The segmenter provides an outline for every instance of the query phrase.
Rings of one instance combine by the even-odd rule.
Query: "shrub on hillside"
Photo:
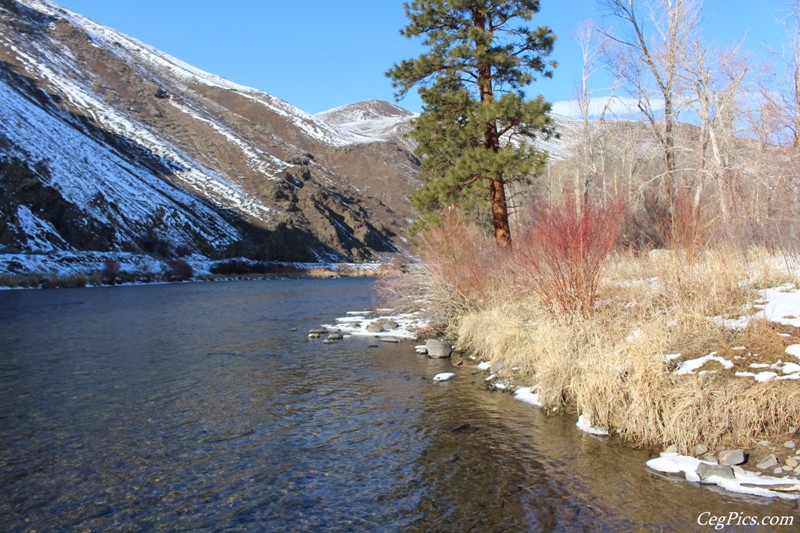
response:
[[[105,259],[104,266],[101,272],[101,280],[103,284],[114,285],[117,283],[121,273],[121,264],[117,261],[110,259]]]
[[[194,271],[192,266],[188,262],[183,259],[172,259],[167,262],[167,268],[165,272],[166,277],[171,281],[184,281],[192,279],[194,276]]]
[[[578,206],[568,198],[563,204],[542,206],[533,216],[531,224],[516,241],[515,258],[520,270],[517,282],[533,291],[551,311],[576,312],[587,315],[593,312],[599,280],[604,261],[615,244],[621,230],[625,212],[623,202],[613,201],[602,205],[594,203]]]
[[[159,235],[153,228],[149,228],[140,238],[140,243],[142,250],[148,253],[156,255],[164,258],[169,257],[173,254],[173,244]]]

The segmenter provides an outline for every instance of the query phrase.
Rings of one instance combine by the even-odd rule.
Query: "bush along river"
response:
[[[210,283],[46,291],[0,291],[0,531],[169,530],[298,531],[628,531],[641,530],[680,531],[714,529],[697,522],[736,512],[748,517],[798,516],[797,503],[731,494],[659,475],[644,466],[650,454],[578,431],[570,417],[547,417],[542,411],[504,394],[485,390],[482,374],[414,354],[414,342],[386,343],[355,337],[329,344],[307,337],[310,329],[348,312],[374,307],[373,279],[343,279]],[[434,375],[454,371],[453,379],[436,383]],[[731,525],[726,531],[753,530]]]

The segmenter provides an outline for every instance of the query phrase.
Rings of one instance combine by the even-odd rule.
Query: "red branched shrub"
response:
[[[543,205],[533,217],[531,224],[518,240],[515,249],[515,259],[522,272],[517,281],[537,293],[551,311],[576,312],[587,315],[592,313],[603,263],[616,242],[621,229],[625,213],[624,203],[617,200],[602,205],[590,203],[579,208],[568,198],[562,205]]]
[[[474,303],[482,302],[487,296],[487,285],[492,277],[492,273],[497,267],[497,250],[493,240],[489,239],[476,224],[464,221],[454,214],[444,217],[441,225],[428,228],[421,234],[419,241],[419,253],[421,262],[459,293]]]

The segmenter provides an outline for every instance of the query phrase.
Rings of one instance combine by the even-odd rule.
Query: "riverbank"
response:
[[[80,253],[62,252],[53,254],[0,254],[0,288],[78,288],[82,287],[196,281],[254,280],[299,277],[321,278],[379,276],[398,272],[400,267],[388,262],[354,263],[313,263],[260,261],[243,258],[213,260],[198,254],[166,258],[149,254],[137,254],[121,252],[84,252]]]
[[[490,364],[495,379],[505,384],[527,385],[537,404],[549,414],[568,413],[579,417],[585,430],[612,436],[632,446],[661,450],[680,457],[696,456],[705,462],[719,462],[722,450],[742,450],[741,461],[728,465],[798,484],[800,453],[800,298],[797,258],[756,248],[743,251],[707,250],[692,257],[665,251],[647,255],[617,254],[606,262],[591,312],[558,312],[532,287],[533,277],[510,256],[490,260],[491,250],[466,247],[464,253],[443,261],[453,250],[438,251],[437,262],[426,262],[410,276],[386,284],[386,293],[397,299],[402,292],[429,311],[433,322],[460,350]]]

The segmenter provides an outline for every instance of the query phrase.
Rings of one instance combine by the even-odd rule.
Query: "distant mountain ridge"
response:
[[[160,51],[45,0],[0,0],[0,188],[0,250],[31,252],[110,250],[143,252],[143,236],[156,232],[161,238],[212,257],[243,255],[280,260],[333,261],[374,259],[405,249],[403,234],[413,212],[407,197],[417,186],[418,162],[404,134],[415,114],[387,102],[367,101],[312,115],[262,91],[244,87],[195,68]]]

